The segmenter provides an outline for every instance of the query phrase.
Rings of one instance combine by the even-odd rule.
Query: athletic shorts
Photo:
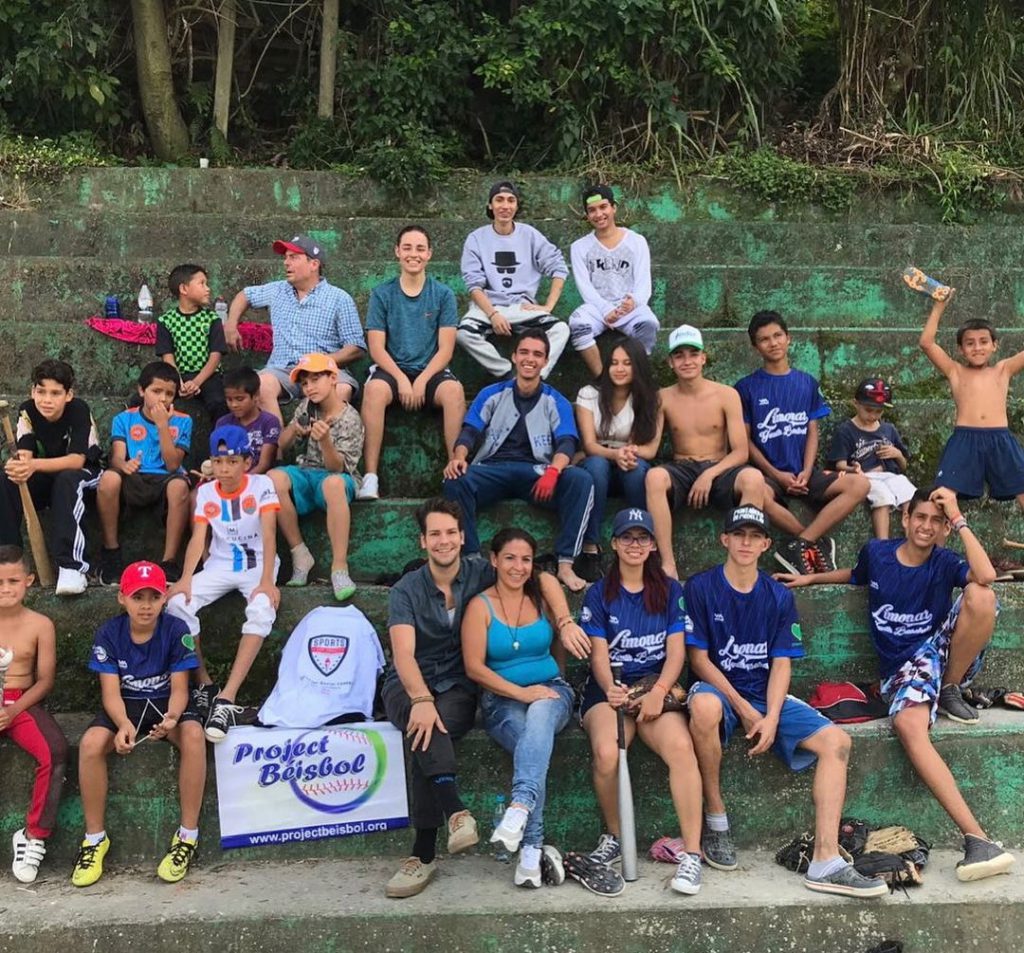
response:
[[[288,475],[291,485],[291,493],[298,516],[303,516],[318,510],[326,512],[327,504],[323,494],[323,483],[328,477],[337,476],[344,480],[347,500],[350,504],[355,497],[356,485],[354,478],[349,473],[341,473],[318,468],[311,468],[289,465],[278,469]]]
[[[290,373],[294,365],[284,368],[267,366],[261,369],[259,373],[272,375],[281,385],[282,391],[278,398],[278,404],[285,404],[294,399],[298,399],[303,396],[300,384],[291,380]],[[337,382],[349,385],[352,389],[352,400],[359,394],[359,385],[356,379],[345,368],[339,368]]]
[[[122,474],[120,495],[122,503],[127,507],[135,509],[147,509],[159,505],[166,509],[166,486],[174,480],[182,480],[188,486],[188,476],[182,473],[168,474],[134,472],[130,474]]]
[[[671,479],[670,502],[673,508],[680,508],[686,505],[688,495],[694,483],[703,472],[716,464],[714,461],[701,461],[686,459],[670,461],[659,465],[667,471]],[[713,479],[708,505],[727,510],[733,508],[736,502],[735,481],[745,466],[739,466],[728,469]]]
[[[136,737],[139,741],[161,722],[169,707],[170,695],[154,697],[149,699],[123,699],[128,718],[136,728]],[[89,727],[102,727],[116,734],[117,726],[105,710],[101,710],[90,723]],[[199,715],[192,709],[191,693],[188,705],[179,720],[179,725],[188,721],[200,721]]]
[[[867,498],[868,504],[872,509],[881,507],[898,508],[911,499],[916,491],[914,484],[904,475],[881,470],[864,472],[863,475],[869,479],[871,485]]]
[[[435,374],[428,380],[425,390],[425,407],[431,409],[434,405],[435,395],[439,386],[447,381],[457,381],[456,376],[446,367]],[[367,384],[372,380],[382,381],[390,386],[393,400],[398,401],[398,388],[396,379],[388,372],[382,369],[377,365],[372,365],[367,376]],[[412,383],[422,371],[414,369],[401,368]]]
[[[786,507],[791,500],[800,499],[816,507],[822,507],[827,501],[826,491],[844,474],[836,471],[825,471],[814,468],[808,481],[808,494],[801,496],[794,496],[786,493],[779,483],[766,475],[765,480],[767,485],[773,492],[777,502]]]
[[[952,634],[957,622],[963,598],[961,594],[956,600],[939,629],[921,645],[909,659],[892,675],[881,681],[880,692],[889,707],[889,717],[893,718],[902,710],[920,704],[928,704],[930,708],[930,723],[934,723],[937,716],[937,707],[943,672],[947,664]],[[961,687],[967,687],[979,673],[983,665],[985,649],[972,662],[960,683]]]
[[[607,696],[593,676],[589,674],[579,694],[579,717],[582,725],[582,719],[591,708],[607,701]],[[633,681],[638,681],[647,676],[641,674]],[[659,674],[660,668],[653,670],[653,674]]]
[[[953,489],[960,496],[967,498],[981,498],[987,483],[990,497],[997,500],[1009,500],[1024,492],[1024,449],[1007,428],[982,428],[957,426],[947,442],[940,459],[935,483]]]
[[[801,743],[824,728],[833,726],[833,722],[806,703],[788,694],[781,711],[775,740],[770,750],[793,771],[802,771],[813,765],[817,759],[816,755],[807,749],[798,747]],[[700,694],[713,694],[721,701],[723,712],[720,732],[723,745],[727,744],[736,728],[742,725],[739,718],[728,701],[722,693],[707,683],[697,681],[688,690],[688,701]],[[767,705],[763,702],[747,698],[748,702],[758,711],[764,715]]]

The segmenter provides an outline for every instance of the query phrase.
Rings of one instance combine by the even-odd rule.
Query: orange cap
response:
[[[333,358],[326,354],[315,352],[303,356],[289,374],[290,380],[296,384],[301,373],[319,373],[330,372],[337,373],[339,369]]]

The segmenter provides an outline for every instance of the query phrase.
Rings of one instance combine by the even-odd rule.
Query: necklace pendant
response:
[[[512,647],[514,651],[518,651],[520,647],[520,644],[518,640],[514,640],[512,644]]]

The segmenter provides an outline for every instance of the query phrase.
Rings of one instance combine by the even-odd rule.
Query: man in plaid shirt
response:
[[[288,241],[274,241],[273,252],[284,256],[285,279],[245,288],[232,300],[224,328],[227,345],[236,351],[240,345],[238,321],[248,308],[268,308],[273,332],[273,348],[266,367],[260,371],[260,407],[283,421],[280,405],[300,396],[302,391],[291,380],[290,373],[304,354],[315,352],[328,354],[339,367],[337,388],[342,401],[350,401],[358,391],[358,382],[344,367],[364,356],[366,346],[355,303],[347,292],[330,284],[323,276],[324,256],[321,245],[307,235],[299,235]]]

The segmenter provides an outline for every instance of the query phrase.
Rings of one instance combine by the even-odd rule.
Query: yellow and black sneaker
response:
[[[72,876],[72,884],[77,887],[85,887],[96,883],[101,877],[103,873],[103,861],[110,847],[110,838],[105,836],[99,844],[91,845],[84,839],[77,856]]]
[[[176,831],[171,840],[170,849],[158,866],[158,876],[166,882],[175,883],[183,879],[187,873],[198,845],[198,840],[194,841],[182,840]]]

